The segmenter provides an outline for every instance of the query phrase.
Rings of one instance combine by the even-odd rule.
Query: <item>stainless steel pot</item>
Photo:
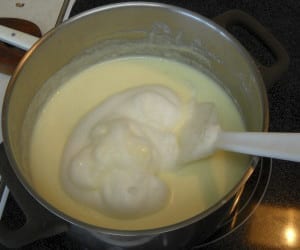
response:
[[[205,239],[215,230],[222,219],[228,214],[238,192],[251,174],[258,159],[254,156],[249,163],[248,170],[236,186],[217,203],[206,211],[178,224],[150,230],[130,231],[114,230],[92,226],[70,217],[49,204],[46,197],[42,197],[36,192],[26,171],[27,167],[21,156],[24,149],[20,141],[22,129],[27,110],[34,96],[49,78],[79,55],[83,53],[91,53],[95,48],[99,50],[104,49],[103,58],[134,54],[142,55],[157,55],[183,61],[206,71],[218,80],[235,101],[239,108],[249,131],[265,131],[268,126],[268,106],[265,86],[263,80],[268,84],[276,80],[287,67],[288,63],[288,58],[285,51],[275,39],[260,25],[250,17],[242,12],[236,11],[217,17],[215,21],[225,25],[242,24],[257,34],[267,45],[275,55],[277,61],[269,68],[259,66],[261,73],[254,61],[240,44],[223,28],[207,18],[177,7],[154,3],[124,3],[102,7],[84,13],[61,25],[44,36],[33,46],[20,63],[11,80],[5,98],[2,121],[4,142],[6,155],[1,154],[1,161],[7,161],[6,154],[8,158],[7,167],[1,169],[1,173],[19,204],[27,216],[26,224],[21,228],[15,231],[8,231],[0,221],[0,242],[6,246],[15,247],[23,245],[37,239],[70,230],[80,235],[86,235],[106,240],[122,238],[122,242],[139,239],[150,240],[154,237],[162,235],[175,246],[181,242],[183,236],[197,228],[199,239]]]

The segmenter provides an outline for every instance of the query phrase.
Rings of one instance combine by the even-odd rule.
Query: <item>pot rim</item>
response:
[[[56,31],[65,26],[80,19],[93,14],[118,8],[139,7],[147,7],[158,8],[178,13],[201,22],[220,34],[233,44],[236,50],[238,50],[249,64],[258,85],[263,103],[263,118],[262,131],[267,131],[269,124],[269,110],[266,89],[261,75],[253,59],[242,45],[230,33],[210,19],[192,11],[173,5],[160,3],[139,1],[137,2],[126,2],[104,5],[83,12],[69,19],[65,22],[48,32],[40,39],[35,43],[22,59],[11,78],[5,94],[2,117],[3,139],[4,147],[11,166],[18,179],[34,199],[51,213],[73,225],[95,232],[99,232],[114,235],[132,236],[141,235],[150,235],[163,233],[175,230],[192,224],[210,215],[227,203],[246,182],[254,170],[260,158],[255,156],[249,160],[249,166],[240,181],[221,199],[216,203],[205,210],[186,220],[173,224],[155,228],[138,230],[123,230],[106,228],[86,223],[68,215],[56,208],[39,195],[19,171],[15,160],[12,153],[12,149],[9,140],[7,118],[8,114],[9,100],[18,74],[28,59],[40,45],[47,41],[48,38],[54,35]]]

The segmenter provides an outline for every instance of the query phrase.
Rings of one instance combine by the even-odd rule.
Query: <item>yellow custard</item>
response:
[[[64,149],[73,130],[84,116],[103,102],[113,95],[132,88],[144,86],[159,85],[172,90],[184,102],[194,98],[201,102],[211,102],[215,104],[221,126],[225,130],[244,131],[244,124],[236,106],[230,97],[219,84],[205,74],[181,63],[165,59],[153,57],[125,57],[95,64],[76,74],[59,87],[56,91],[41,108],[31,139],[30,155],[29,159],[30,173],[34,187],[42,197],[55,207],[70,216],[87,223],[107,228],[135,230],[155,228],[176,223],[194,216],[210,207],[231,190],[238,182],[245,172],[249,158],[247,156],[220,151],[216,152],[213,156],[197,161],[180,168],[170,171],[160,171],[159,176],[167,185],[170,193],[166,204],[157,211],[137,218],[116,217],[108,215],[84,203],[72,198],[64,189],[61,179]]]

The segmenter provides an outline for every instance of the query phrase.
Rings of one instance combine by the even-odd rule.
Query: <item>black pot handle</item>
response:
[[[11,193],[26,217],[26,222],[22,227],[16,230],[9,230],[5,224],[4,226],[3,220],[0,220],[0,244],[10,248],[15,248],[20,247],[40,239],[48,237],[67,231],[69,227],[69,224],[51,213],[34,199],[19,181],[10,165],[5,152],[3,144],[0,144],[0,173],[6,184],[7,183]]]
[[[233,25],[239,25],[244,28],[251,32],[254,36],[258,37],[265,46],[271,51],[275,58],[275,62],[270,66],[265,66],[260,63],[257,60],[256,63],[261,73],[267,88],[271,87],[273,83],[280,79],[282,74],[287,71],[289,63],[289,57],[287,52],[277,39],[261,24],[253,17],[246,13],[240,10],[230,10],[213,18],[213,21],[222,26],[226,29]]]

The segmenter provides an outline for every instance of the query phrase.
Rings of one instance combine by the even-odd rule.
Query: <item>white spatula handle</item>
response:
[[[280,133],[246,132],[221,132],[218,138],[216,143],[216,147],[224,150],[236,152],[253,155],[261,156],[293,161],[300,162],[300,133]]]
[[[0,41],[10,44],[14,46],[22,49],[26,51],[30,49],[32,46],[39,38],[36,37],[20,31],[6,27],[7,26],[0,25]]]

